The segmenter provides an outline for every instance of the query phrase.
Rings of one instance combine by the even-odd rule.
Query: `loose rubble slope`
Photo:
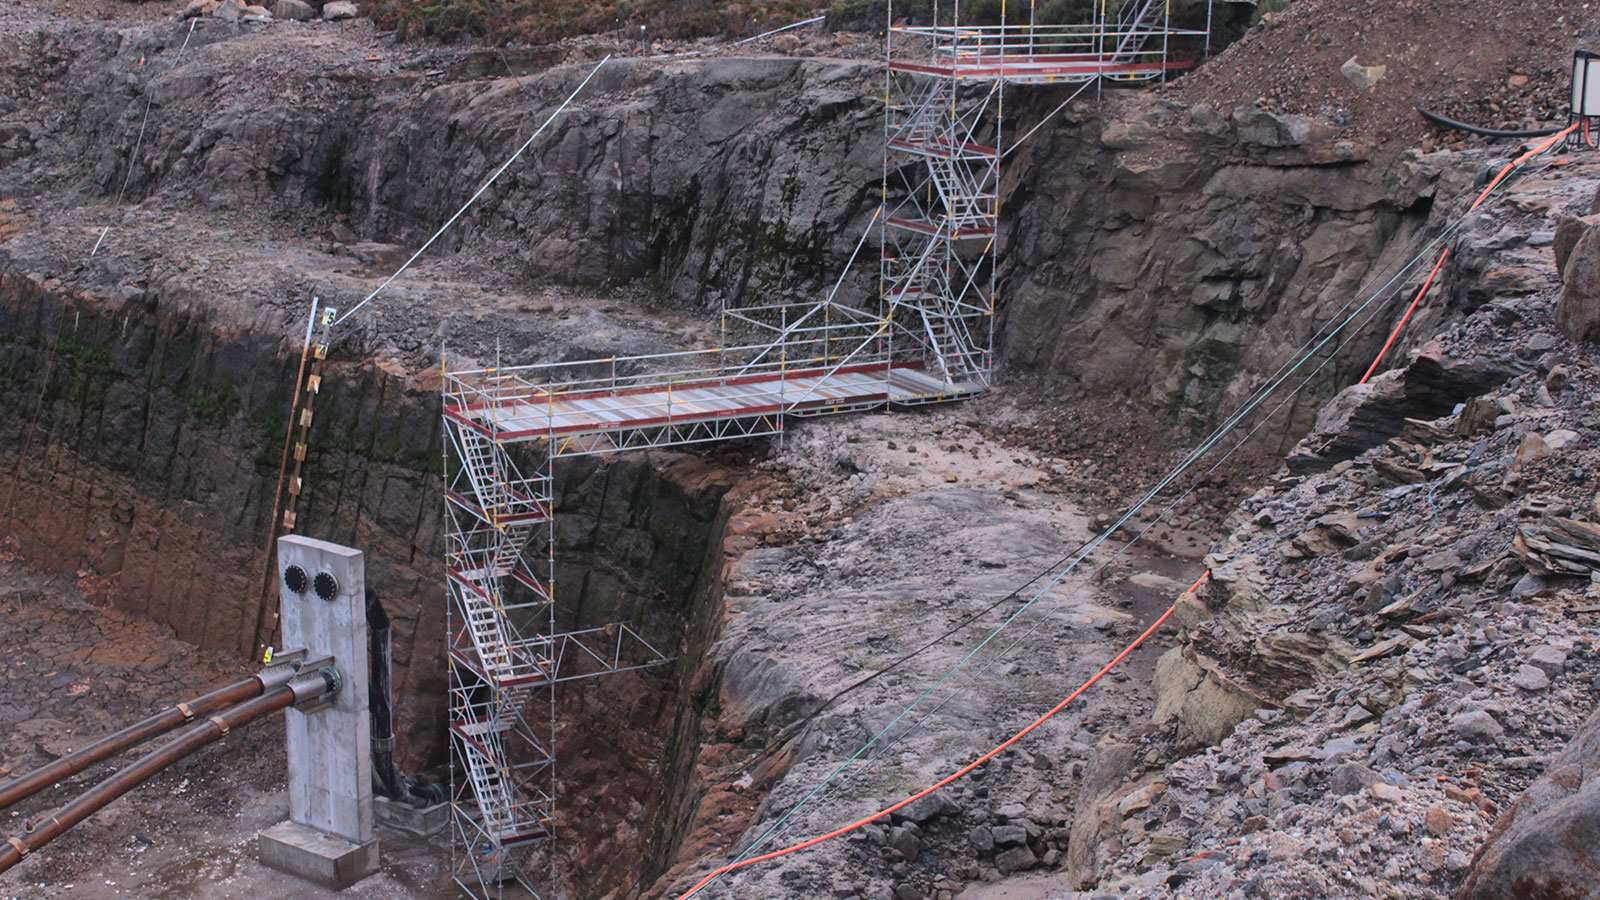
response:
[[[1447,897],[1462,883],[1491,830],[1518,831],[1496,821],[1578,732],[1600,692],[1600,576],[1600,503],[1594,476],[1600,469],[1600,379],[1594,345],[1574,345],[1553,328],[1557,280],[1550,249],[1556,218],[1590,209],[1600,165],[1578,154],[1520,183],[1460,239],[1458,250],[1492,256],[1500,283],[1493,299],[1368,388],[1353,388],[1336,403],[1382,407],[1418,368],[1455,368],[1458,378],[1482,377],[1476,360],[1498,360],[1506,381],[1431,422],[1388,416],[1389,439],[1354,458],[1306,463],[1312,474],[1286,474],[1241,505],[1232,531],[1212,549],[1214,584],[1179,604],[1185,643],[1158,666],[1156,738],[1175,756],[1209,731],[1223,737],[1216,746],[1167,764],[1130,769],[1115,791],[1079,802],[1078,816],[1099,826],[1096,846],[1075,848],[1083,863],[1070,874],[1087,896],[1274,897]],[[1201,705],[1196,671],[1226,686],[1232,705]],[[1500,897],[1482,876],[1462,896]],[[1592,896],[1593,885],[1568,881],[1564,896]],[[1308,439],[1305,448],[1333,445],[1324,433]]]

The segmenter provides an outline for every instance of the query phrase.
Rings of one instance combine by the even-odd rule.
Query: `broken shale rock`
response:
[[[1271,705],[1268,701],[1223,673],[1214,661],[1199,654],[1188,644],[1168,651],[1157,662],[1154,677],[1156,704],[1152,719],[1156,725],[1178,720],[1205,744],[1215,744],[1231,734],[1235,726],[1259,709]]]

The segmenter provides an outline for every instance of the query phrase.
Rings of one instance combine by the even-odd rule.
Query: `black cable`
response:
[[[1454,120],[1419,106],[1416,111],[1430,121],[1443,126],[1489,137],[1508,138],[1526,138],[1548,136],[1563,130],[1560,126],[1541,129],[1525,130],[1500,130],[1490,129]]]

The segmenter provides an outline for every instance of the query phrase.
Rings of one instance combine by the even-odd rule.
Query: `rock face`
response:
[[[1211,662],[1188,647],[1175,647],[1160,658],[1153,677],[1157,700],[1152,720],[1157,725],[1176,720],[1180,721],[1203,743],[1214,744],[1226,737],[1237,724],[1268,703],[1262,698],[1231,679]]]
[[[1362,283],[1378,259],[1406,243],[1428,219],[1444,157],[1410,158],[1393,169],[1366,162],[1362,147],[1335,140],[1315,121],[1249,110],[1186,109],[1144,95],[1118,94],[1097,110],[1082,103],[1017,147],[1005,179],[999,338],[1004,373],[1044,380],[1052,391],[1126,394],[1185,423],[1201,424],[1240,401]],[[670,304],[698,307],[813,299],[833,286],[877,206],[883,132],[873,97],[880,69],[872,62],[768,57],[674,62],[616,59],[439,247],[445,254],[469,249],[495,271],[524,281],[608,291],[631,286]],[[218,211],[283,201],[286,216],[336,224],[362,239],[415,247],[531,132],[585,75],[587,67],[561,65],[509,80],[421,77],[431,62],[389,73],[351,70],[348,52],[218,90],[229,71],[208,47],[187,57],[181,71],[148,66],[149,83],[122,86],[127,102],[157,94],[165,112],[132,165],[131,197],[157,196]],[[127,173],[120,155],[101,151],[128,127],[117,104],[91,104],[103,69],[121,64],[108,47],[84,53],[49,93],[65,105],[49,148],[94,161],[93,180],[109,192]],[[1329,367],[1285,419],[1262,432],[1277,439],[1304,434],[1317,406],[1348,373]],[[240,54],[293,54],[295,36],[271,29],[224,38]],[[26,191],[51,190],[47,153],[20,160],[5,176]],[[876,265],[865,252],[842,284],[845,302],[867,302],[876,290]],[[17,49],[18,78],[49,65],[49,41],[23,39]],[[1021,124],[1058,101],[1025,91],[1007,107]],[[384,335],[400,344],[437,344],[435,321],[399,337],[391,318]],[[1358,339],[1354,357],[1382,343],[1382,321]]]
[[[1035,375],[1065,389],[1125,392],[1184,421],[1206,422],[1219,410],[1233,408],[1340,306],[1357,295],[1379,257],[1405,244],[1428,217],[1442,167],[1442,157],[1411,157],[1392,172],[1364,162],[1364,148],[1335,140],[1310,119],[1272,116],[1255,109],[1184,108],[1146,96],[1120,95],[1107,101],[1101,116],[1053,123],[1017,150],[1017,172],[1003,207],[1015,211],[1017,226],[1004,232],[1004,359],[1016,374]],[[1329,371],[1276,435],[1303,434],[1334,379],[1355,380]],[[1385,338],[1380,324],[1347,352],[1369,361]]]
[[[1600,342],[1600,228],[1589,222],[1593,217],[1563,221],[1562,227],[1566,229],[1566,238],[1572,242],[1562,271],[1563,287],[1556,305],[1556,324],[1564,335],[1576,342]],[[1570,234],[1581,226],[1582,230],[1574,239]]]
[[[1465,881],[1455,895],[1456,900],[1593,900],[1600,897],[1600,804],[1600,713],[1596,713],[1536,782],[1523,793],[1497,821]]]
[[[112,307],[42,288],[34,281],[0,275],[0,394],[13,408],[39,409],[37,428],[29,438],[25,419],[0,419],[8,474],[27,446],[6,526],[24,555],[115,582],[114,606],[171,626],[179,638],[211,650],[247,655],[255,640],[261,540],[271,508],[286,406],[298,356],[260,335],[223,334],[197,327],[155,292]],[[438,518],[425,512],[439,494],[437,400],[435,391],[393,371],[334,360],[323,373],[328,404],[318,410],[300,512],[300,530],[366,550],[369,585],[382,597],[394,621],[396,716],[402,762],[409,767],[438,757],[436,722],[443,691],[441,590],[431,570],[444,553]],[[557,574],[574,609],[595,620],[632,619],[659,636],[680,634],[727,479],[691,466],[672,467],[683,477],[658,480],[650,462],[638,458],[620,464],[567,468],[558,507],[563,567]],[[50,363],[41,347],[14,339],[42,322],[76,322],[75,337],[58,345]]]

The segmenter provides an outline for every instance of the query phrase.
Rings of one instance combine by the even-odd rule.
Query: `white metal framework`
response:
[[[886,31],[884,204],[889,208],[881,223],[883,310],[894,326],[894,341],[950,378],[988,385],[993,369],[993,327],[996,296],[996,233],[1000,212],[1000,165],[1006,153],[1002,118],[1005,85],[1154,80],[1183,65],[1167,58],[1172,37],[1207,33],[1172,29],[1169,0],[1099,1],[1092,22],[1072,25],[1038,24],[1030,5],[1026,24],[1007,23],[1003,4],[1000,23],[989,25],[938,24],[890,27]]]
[[[947,401],[979,394],[991,385],[1003,98],[1005,84],[1155,80],[1176,66],[1167,56],[1171,37],[1206,33],[1171,29],[1166,0],[1098,0],[1093,23],[1077,25],[999,25],[933,25],[890,28],[886,42],[884,196],[846,271],[875,230],[882,244],[877,309],[861,310],[835,301],[845,274],[821,303],[724,308],[719,347],[678,353],[443,372],[451,738],[456,881],[473,896],[496,895],[509,884],[537,894],[554,875],[530,859],[555,833],[555,685],[562,681],[663,663],[667,657],[625,624],[560,633],[554,577],[553,464],[559,458],[781,434],[787,418]]]
[[[667,658],[625,623],[562,633],[557,630],[551,456],[543,447],[519,454],[518,442],[533,440],[532,434],[509,440],[496,426],[498,378],[475,379],[489,388],[484,414],[476,419],[448,414],[480,398],[446,388],[446,561],[448,650],[455,880],[473,894],[488,894],[514,884],[536,894],[547,873],[542,867],[528,865],[530,854],[553,837],[554,796],[555,683],[667,662]],[[463,385],[460,375],[447,378],[447,384]],[[529,708],[547,707],[534,716]]]

